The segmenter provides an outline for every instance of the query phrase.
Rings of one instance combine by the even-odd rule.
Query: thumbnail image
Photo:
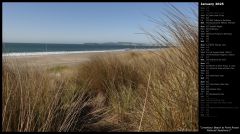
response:
[[[26,3],[3,2],[2,6],[3,14],[2,70],[2,131],[9,132],[87,132],[91,131],[126,132],[143,132],[152,131],[157,132],[198,131],[198,2],[138,2],[126,3],[122,2],[116,3],[107,2],[101,3],[66,3]]]

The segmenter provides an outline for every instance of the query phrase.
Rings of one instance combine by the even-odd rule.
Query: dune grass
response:
[[[153,39],[157,45],[168,45],[169,47],[157,51],[135,52],[131,52],[120,55],[109,55],[98,57],[92,57],[90,61],[83,63],[76,68],[70,77],[57,77],[49,73],[61,73],[67,70],[71,70],[70,67],[61,66],[45,70],[35,66],[26,66],[22,67],[4,60],[3,62],[2,81],[3,85],[2,98],[2,131],[54,131],[61,132],[96,131],[198,131],[198,32],[196,23],[190,21],[176,9],[170,17],[170,23],[161,27],[166,28],[171,35],[171,39],[159,32],[152,33],[145,31],[145,34]]]
[[[47,69],[51,72],[55,72],[53,73],[61,72],[66,69],[68,69],[68,67],[66,66],[58,65],[60,66],[55,66],[51,68]]]
[[[47,70],[43,70],[35,66],[30,66],[20,67],[13,64],[5,64],[5,61],[3,61],[3,87],[2,96],[3,100],[2,107],[2,116],[3,120],[2,121],[3,131],[71,131],[81,131],[85,123],[83,122],[88,122],[90,120],[91,112],[93,112],[97,115],[102,110],[95,111],[89,108],[93,104],[95,100],[88,97],[83,89],[77,89],[73,80],[71,79],[66,79],[52,78]]]

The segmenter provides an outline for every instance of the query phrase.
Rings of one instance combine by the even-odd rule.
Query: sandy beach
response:
[[[10,63],[11,62],[19,64],[17,65],[24,64],[42,66],[47,66],[64,65],[69,66],[76,65],[82,63],[86,61],[89,61],[91,57],[96,56],[101,56],[111,54],[122,54],[130,52],[131,51],[120,51],[116,52],[96,52],[84,53],[66,54],[61,54],[43,55],[25,56],[8,56],[4,57],[5,60]]]

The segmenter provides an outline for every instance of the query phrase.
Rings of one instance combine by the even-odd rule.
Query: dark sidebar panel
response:
[[[240,42],[240,38],[239,23],[237,13],[239,13],[240,6],[236,3],[228,1],[228,2],[219,1],[219,2],[210,0],[203,2],[199,2],[199,132],[235,132],[239,131],[239,116],[240,112],[239,107],[239,101],[240,95],[238,90],[240,90],[240,48],[239,50]]]

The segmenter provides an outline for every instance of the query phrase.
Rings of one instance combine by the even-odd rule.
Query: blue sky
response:
[[[27,42],[31,43],[35,42],[42,43],[75,43],[98,42],[100,43],[105,42],[116,42],[120,41],[145,43],[149,43],[151,41],[144,35],[135,33],[141,33],[141,27],[150,31],[154,29],[155,24],[149,21],[149,20],[145,15],[151,16],[160,20],[164,20],[164,14],[170,7],[168,3],[164,3],[157,2],[148,3],[143,3],[3,3],[3,42]],[[197,6],[192,3],[170,3],[191,17],[192,17],[190,8],[197,10]]]

